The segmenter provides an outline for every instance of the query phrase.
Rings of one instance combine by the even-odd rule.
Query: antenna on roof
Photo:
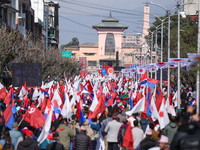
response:
[[[110,12],[110,16],[108,17],[112,17],[111,10]]]

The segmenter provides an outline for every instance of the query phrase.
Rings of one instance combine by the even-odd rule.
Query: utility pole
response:
[[[197,77],[196,90],[197,94],[196,98],[197,112],[199,115],[199,82],[200,84],[199,79],[200,75],[199,77],[200,73],[198,69],[197,72]],[[197,51],[199,55],[200,52],[200,0],[199,0],[199,4],[198,19],[198,44]]]
[[[48,43],[48,4],[46,2],[46,9],[47,7],[46,12],[46,54],[47,56]]]
[[[161,22],[161,62],[163,62],[163,21],[165,20],[161,20],[162,24]],[[160,69],[160,83],[161,93],[162,91],[162,80],[163,82],[162,77],[162,69]]]
[[[168,61],[170,57],[170,14],[168,10]],[[167,92],[167,96],[169,99],[170,91],[170,67],[168,64],[168,85]]]
[[[178,58],[180,58],[180,0],[178,0],[178,5],[177,3],[178,9],[178,44],[177,42],[178,46],[177,44],[178,49],[177,54],[178,52]],[[181,111],[180,106],[180,102],[181,104],[180,99],[180,63],[178,63],[178,89],[177,93],[178,103],[178,110],[176,111],[180,112]]]

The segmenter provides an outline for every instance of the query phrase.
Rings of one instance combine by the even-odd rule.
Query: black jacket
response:
[[[54,142],[52,143],[48,145],[47,144],[46,150],[64,150],[64,149],[63,145],[57,142]]]
[[[174,136],[174,137],[171,144],[170,149],[171,150],[199,150],[200,148],[200,130],[196,124],[194,123],[188,123],[181,125],[178,129],[178,130]]]
[[[91,142],[90,137],[83,133],[80,133],[76,135],[74,141],[73,146],[73,150],[86,150],[91,149],[91,145],[89,145],[89,142]]]
[[[141,141],[140,144],[141,150],[147,150],[151,148],[156,146],[156,141],[151,138],[146,137],[146,138]]]
[[[26,138],[26,139],[20,142],[17,147],[17,150],[40,150],[40,149],[35,141],[30,138]]]

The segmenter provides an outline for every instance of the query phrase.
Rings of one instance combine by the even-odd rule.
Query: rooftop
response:
[[[138,45],[134,43],[122,43],[122,47],[137,47]]]
[[[110,16],[102,20],[102,22],[93,26],[92,27],[96,29],[97,28],[102,27],[105,28],[103,27],[108,27],[117,28],[115,29],[120,28],[126,29],[129,27],[120,23],[119,24],[119,20],[112,17],[111,13],[110,11]]]
[[[96,43],[88,42],[86,43],[84,43],[78,46],[87,46],[94,47],[98,47],[98,43],[94,42]]]

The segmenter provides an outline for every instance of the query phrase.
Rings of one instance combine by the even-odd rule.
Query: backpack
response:
[[[123,128],[121,131],[122,138],[122,142],[127,128]]]

